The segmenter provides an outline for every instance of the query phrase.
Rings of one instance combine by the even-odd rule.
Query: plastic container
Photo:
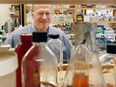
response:
[[[50,48],[57,58],[57,60],[59,64],[59,69],[60,75],[58,76],[59,78],[58,77],[59,81],[57,82],[61,83],[62,81],[63,76],[61,75],[63,71],[63,45],[61,41],[59,39],[59,34],[53,34],[55,35],[51,34],[50,37],[52,39],[48,41],[48,47]]]
[[[57,86],[57,59],[55,55],[53,53],[49,48],[47,45],[47,33],[45,32],[33,32],[33,45],[28,51],[25,55],[22,62],[22,77],[23,87],[52,87]]]
[[[75,51],[77,51],[72,55],[72,59],[71,57],[68,68],[66,72],[66,74],[64,78],[63,86],[61,87],[106,87],[102,71],[100,64],[100,63],[97,56],[95,52],[92,52],[87,49],[84,45],[78,45]]]
[[[52,39],[48,41],[48,46],[56,56],[59,63],[63,63],[63,45],[61,41],[59,39],[59,34],[53,35],[51,33],[50,38]]]
[[[4,50],[6,51],[1,50],[3,51],[0,50],[0,87],[16,87],[16,70],[18,66],[18,62],[16,53],[12,51]]]
[[[106,83],[106,84],[110,84],[109,83],[113,85],[115,86],[113,87],[116,87],[116,43],[107,43],[106,48],[106,52],[102,54],[99,58],[102,65],[105,79]]]
[[[22,87],[21,73],[21,65],[22,59],[25,54],[29,49],[32,45],[32,35],[30,34],[22,34],[21,36],[20,34],[21,43],[18,44],[15,49],[16,52],[18,57],[18,63],[19,65],[17,70],[16,71],[16,87]]]

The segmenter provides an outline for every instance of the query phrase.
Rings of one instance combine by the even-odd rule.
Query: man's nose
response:
[[[47,16],[45,12],[42,17],[43,19],[47,19]]]

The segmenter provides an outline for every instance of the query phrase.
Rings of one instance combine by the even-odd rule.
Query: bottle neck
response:
[[[58,40],[58,38],[56,39],[50,39],[53,40]]]

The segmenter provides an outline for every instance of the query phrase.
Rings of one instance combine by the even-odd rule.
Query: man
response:
[[[20,28],[12,32],[10,36],[3,42],[3,45],[8,44],[12,45],[10,46],[14,48],[20,41],[20,35],[26,33],[31,33],[36,31],[39,32],[48,32],[48,40],[50,39],[49,36],[49,34],[59,34],[60,38],[61,42],[62,40],[63,46],[63,54],[64,62],[68,61],[67,60],[67,58],[69,58],[71,46],[72,46],[71,44],[65,35],[61,30],[51,26],[50,24],[51,22],[51,14],[52,6],[48,4],[36,4],[32,6],[32,17],[34,21],[33,23]]]

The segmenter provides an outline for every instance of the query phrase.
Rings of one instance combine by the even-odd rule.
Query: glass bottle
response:
[[[59,63],[63,63],[63,50],[62,46],[63,44],[62,43],[59,39],[59,34],[53,34],[55,35],[51,34],[50,37],[52,39],[49,40],[47,44],[48,46],[53,52],[56,56]]]
[[[90,20],[93,21],[95,21],[95,14],[91,14],[90,16]]]
[[[58,78],[60,82],[58,83],[61,83],[63,76],[61,74],[63,70],[62,68],[63,66],[63,46],[61,45],[63,45],[61,41],[59,39],[59,34],[53,34],[55,35],[51,34],[50,36],[51,40],[48,41],[48,46],[56,56],[59,64],[59,71],[60,73],[58,77],[60,78]]]
[[[78,20],[76,21],[83,21],[83,14],[81,13],[77,13],[76,19]]]
[[[22,63],[22,77],[23,87],[53,87],[57,86],[57,61],[56,57],[53,53],[49,48],[47,45],[47,33],[45,32],[33,32],[33,45],[28,51],[24,57]]]
[[[105,11],[107,12],[103,15],[105,15],[105,21],[110,21],[110,18],[111,16],[109,11]]]
[[[68,20],[66,21],[70,21],[73,22],[73,17],[71,12],[70,12],[67,17],[69,18],[67,18]]]
[[[95,15],[95,21],[99,21],[99,14],[97,12]]]
[[[71,59],[70,60],[68,68],[66,72],[66,74],[64,78],[63,85],[63,87],[106,87],[105,84],[103,75],[102,70],[100,64],[100,63],[96,54],[96,53],[90,51],[83,45],[81,44],[77,46],[76,51],[73,55]]]
[[[22,59],[25,54],[32,45],[32,35],[30,34],[24,34],[20,35],[21,44],[20,42],[15,48],[15,52],[17,53],[18,59],[18,63],[19,65],[17,70],[16,71],[16,87],[22,87],[21,80],[21,65]]]

